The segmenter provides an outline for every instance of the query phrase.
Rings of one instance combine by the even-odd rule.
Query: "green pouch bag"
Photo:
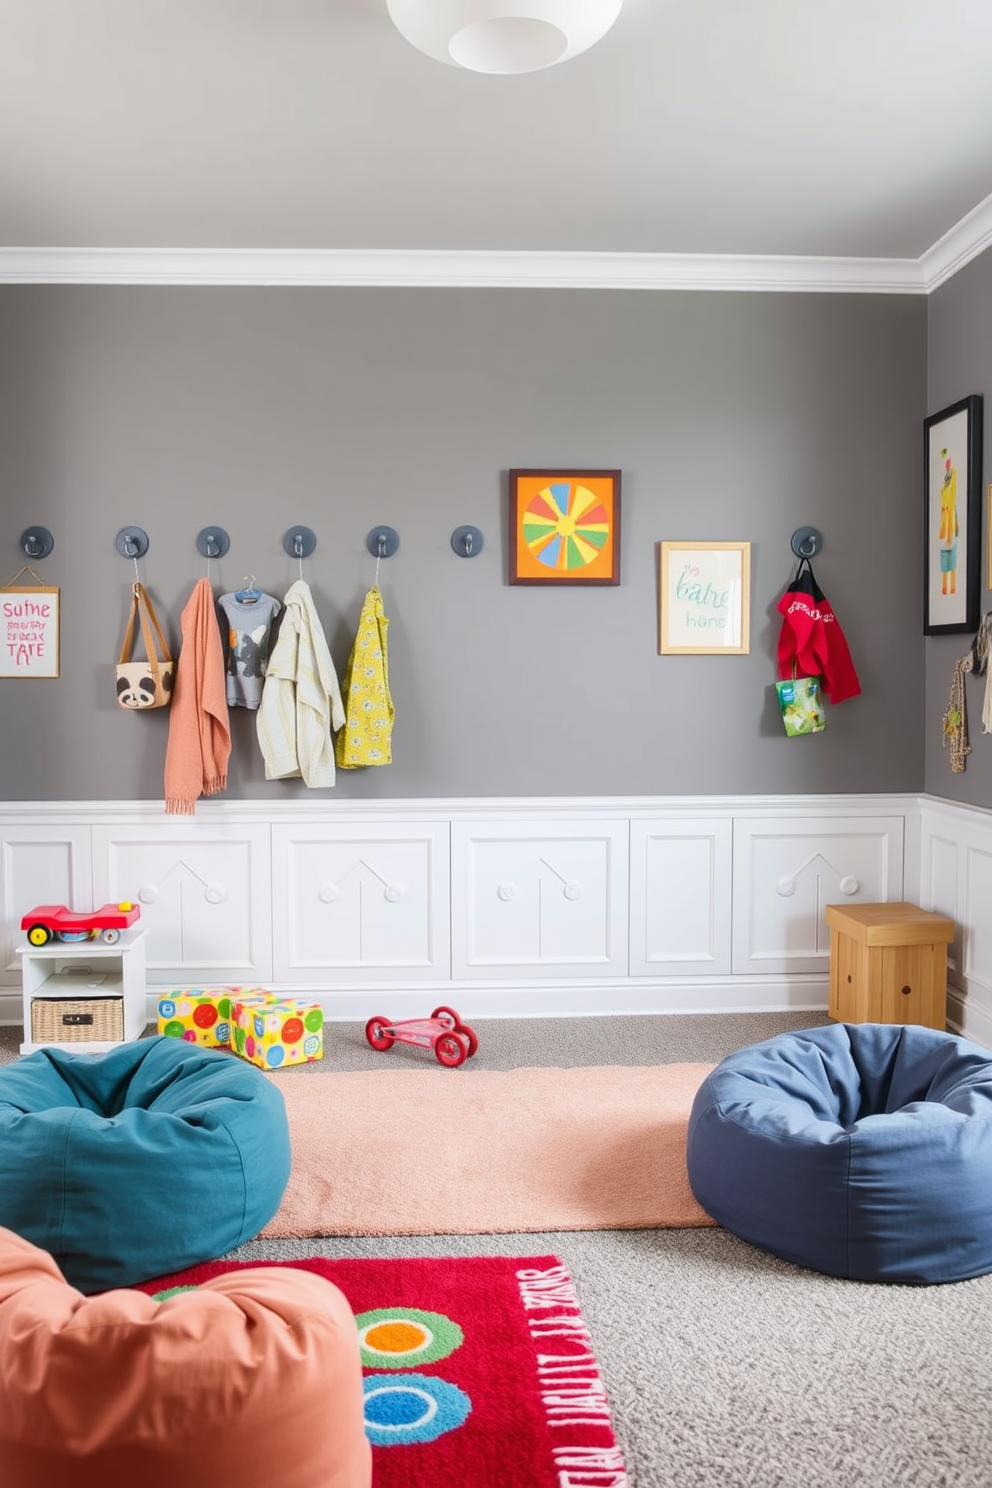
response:
[[[826,729],[826,721],[820,693],[819,679],[815,677],[792,678],[775,683],[786,733],[789,737],[812,734]]]

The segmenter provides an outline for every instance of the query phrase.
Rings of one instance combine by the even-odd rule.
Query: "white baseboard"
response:
[[[642,984],[629,980],[516,984],[447,982],[434,985],[357,985],[328,988],[274,984],[266,990],[319,1002],[328,1021],[363,1021],[377,1014],[394,1018],[427,1016],[437,1004],[453,1005],[465,1019],[597,1016],[826,1010],[828,985],[826,977],[808,977],[765,981],[719,978]],[[155,1001],[149,996],[149,1017],[155,1018]]]
[[[992,1010],[973,995],[948,986],[948,1028],[986,1048],[992,1048]]]
[[[548,984],[468,984],[349,986],[335,988],[266,982],[265,989],[291,998],[318,1002],[328,1022],[363,1022],[378,1013],[393,1018],[428,1016],[438,1004],[453,1005],[467,1021],[497,1018],[516,1018],[784,1012],[826,1011],[828,983],[825,977],[813,976],[763,980],[721,978],[641,984],[626,980]],[[19,1025],[23,1019],[21,995],[11,992],[0,995],[0,1024]],[[177,990],[174,983],[148,989],[147,1007],[148,1023],[156,1021],[158,996]]]

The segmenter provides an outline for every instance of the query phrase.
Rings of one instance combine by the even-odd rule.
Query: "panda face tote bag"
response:
[[[174,666],[162,628],[144,586],[137,581],[132,587],[132,608],[126,627],[120,656],[116,669],[117,700],[121,707],[130,710],[140,710],[167,706],[171,700],[174,678]],[[137,625],[139,619],[147,660],[131,660]]]

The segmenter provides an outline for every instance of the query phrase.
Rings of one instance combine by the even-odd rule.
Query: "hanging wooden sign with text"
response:
[[[17,574],[14,583],[0,588],[0,677],[39,677],[54,678],[59,676],[59,588],[42,585],[32,586],[16,586]]]

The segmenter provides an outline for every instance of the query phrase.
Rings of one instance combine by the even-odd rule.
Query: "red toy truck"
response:
[[[371,1047],[378,1050],[387,1050],[397,1041],[432,1049],[438,1062],[449,1067],[458,1066],[478,1051],[478,1040],[474,1031],[464,1023],[453,1009],[442,1006],[435,1009],[429,1019],[393,1022],[382,1016],[373,1017],[367,1022],[365,1030],[366,1038]]]
[[[91,912],[74,912],[61,905],[44,905],[36,907],[22,917],[21,929],[27,931],[27,939],[32,946],[39,947],[54,939],[65,941],[79,941],[97,937],[107,944],[114,944],[120,939],[121,931],[131,926],[140,916],[140,908],[129,901],[109,903]]]

